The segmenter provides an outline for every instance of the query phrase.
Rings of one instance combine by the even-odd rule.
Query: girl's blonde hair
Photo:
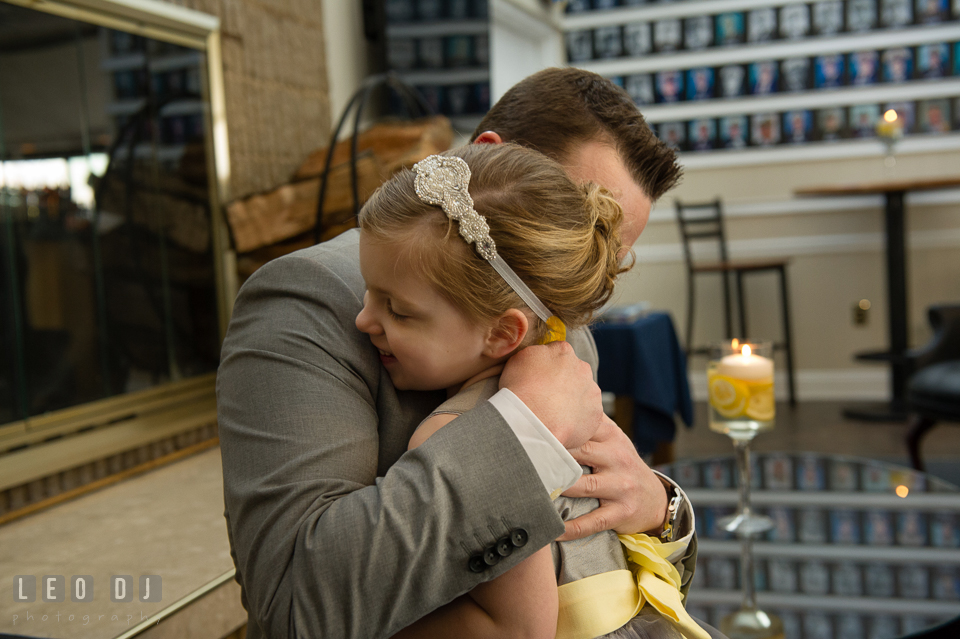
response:
[[[486,218],[497,251],[541,301],[571,329],[586,325],[612,294],[616,277],[630,268],[622,266],[617,254],[621,249],[620,228],[624,217],[620,206],[607,190],[594,184],[576,185],[558,163],[535,151],[512,144],[488,145],[471,144],[442,154],[464,158],[473,173],[468,187],[478,213]],[[406,267],[414,269],[477,325],[497,317],[509,309],[527,307],[496,271],[459,234],[458,222],[449,219],[440,207],[423,203],[414,191],[414,172],[407,168],[377,190],[360,212],[359,227],[378,241],[403,242],[406,252]],[[535,320],[529,332],[538,339],[546,328],[531,312],[527,315]]]

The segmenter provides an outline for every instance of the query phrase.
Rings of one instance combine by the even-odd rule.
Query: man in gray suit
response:
[[[695,562],[692,511],[678,487],[645,466],[624,434],[602,414],[595,378],[596,352],[588,332],[570,338],[577,352],[566,343],[529,347],[507,362],[498,394],[407,453],[406,444],[420,420],[444,400],[444,393],[394,390],[376,350],[354,324],[365,291],[358,264],[358,232],[271,261],[255,273],[241,289],[223,348],[218,376],[218,405],[227,526],[244,605],[249,613],[247,636],[387,637],[504,572],[555,539],[574,539],[605,529],[648,532],[686,541],[686,550],[672,557],[687,590]],[[594,180],[612,190],[625,209],[624,240],[632,245],[645,225],[652,201],[675,184],[680,174],[672,152],[655,139],[625,92],[597,75],[572,69],[539,72],[516,86],[495,105],[474,137],[478,143],[519,142],[558,158],[574,178]],[[599,497],[602,507],[564,526],[550,498],[565,490],[567,495]],[[566,452],[565,442],[588,440],[586,445]],[[593,467],[596,473],[580,477],[579,463]]]

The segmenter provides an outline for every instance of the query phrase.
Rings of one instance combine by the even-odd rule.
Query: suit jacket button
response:
[[[512,545],[517,548],[524,546],[528,540],[528,533],[524,529],[518,528],[511,531],[510,536],[510,540]]]
[[[496,551],[501,557],[505,557],[510,555],[513,551],[513,545],[510,537],[504,537],[497,542],[496,547]]]
[[[470,571],[475,573],[479,573],[484,571],[487,569],[487,565],[484,559],[484,556],[480,554],[476,554],[471,556],[469,560],[468,565]]]
[[[483,560],[487,566],[491,566],[495,565],[500,561],[501,557],[494,546],[485,550],[483,554]]]

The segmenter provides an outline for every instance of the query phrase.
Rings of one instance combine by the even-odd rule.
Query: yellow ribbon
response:
[[[561,319],[554,315],[546,320],[547,328],[548,329],[544,336],[538,341],[538,344],[546,344],[557,341],[565,341],[566,337],[566,328]]]
[[[710,639],[709,634],[698,625],[686,612],[681,601],[679,572],[666,558],[682,547],[682,542],[663,543],[644,534],[618,535],[631,569],[607,572],[559,586],[559,609],[557,639],[592,639],[620,628],[639,613],[644,604],[648,603],[680,632],[687,639]]]

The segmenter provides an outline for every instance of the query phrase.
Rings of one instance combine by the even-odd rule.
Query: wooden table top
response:
[[[794,191],[795,195],[802,196],[860,195],[882,193],[940,189],[960,186],[960,176],[943,178],[927,179],[899,180],[841,184],[809,187],[805,187]]]

